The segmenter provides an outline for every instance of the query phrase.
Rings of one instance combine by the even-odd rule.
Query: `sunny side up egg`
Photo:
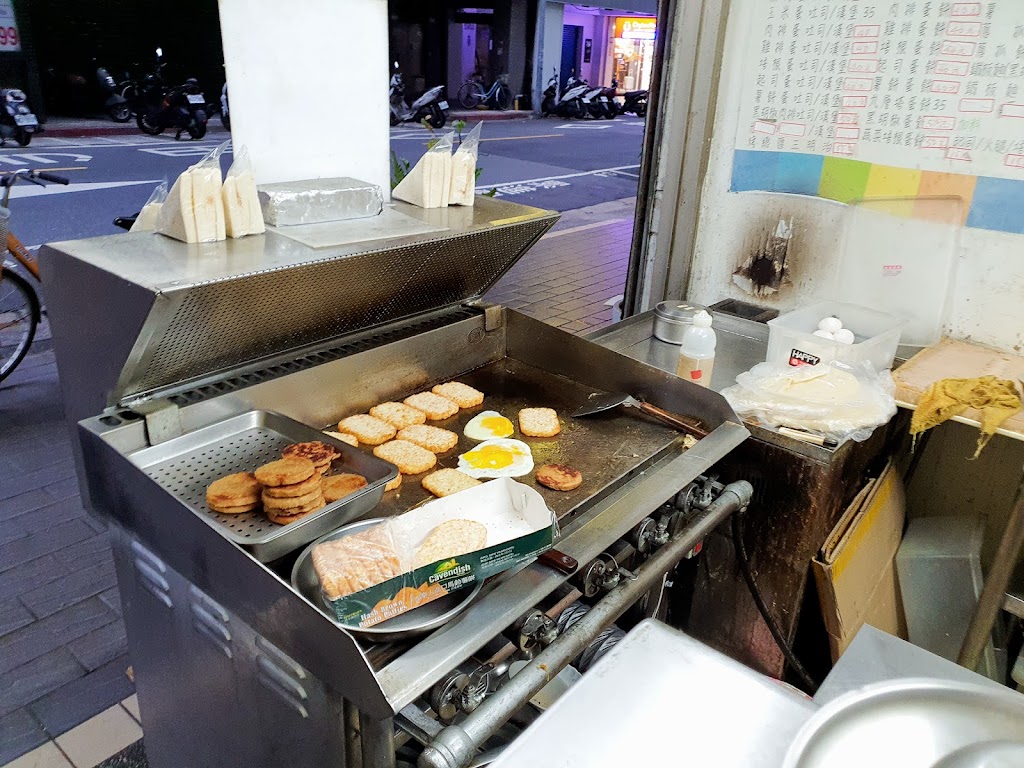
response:
[[[534,466],[531,449],[528,445],[518,440],[510,439],[496,439],[483,442],[472,450],[459,456],[457,469],[474,478],[519,477],[530,473]]]
[[[510,420],[497,412],[488,410],[479,413],[468,422],[464,430],[464,434],[471,439],[479,441],[510,437],[514,432],[514,426]]]

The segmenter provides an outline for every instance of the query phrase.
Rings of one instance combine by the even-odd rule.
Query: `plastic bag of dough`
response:
[[[129,231],[134,232],[150,232],[154,230],[159,212],[168,195],[168,183],[165,179],[154,190],[145,204],[137,215],[135,221]]]
[[[229,142],[225,142],[210,152],[198,163],[185,170],[174,182],[157,216],[155,231],[188,243],[211,242],[225,239],[224,209],[221,189],[222,181],[220,158]]]
[[[895,414],[894,385],[889,371],[877,373],[869,363],[851,366],[835,361],[828,364],[794,367],[784,363],[761,363],[737,377],[737,384],[721,392],[739,416],[773,428],[783,426],[807,431],[842,442],[848,439],[863,441],[869,438],[875,428],[888,422]]]
[[[423,156],[395,188],[392,193],[393,197],[423,208],[435,208],[447,206],[449,202],[452,170],[452,151],[454,132],[450,132],[440,138]]]
[[[234,155],[232,163],[223,182],[222,193],[224,210],[225,232],[228,237],[235,238],[266,232],[261,206],[258,196],[253,167],[246,147],[242,146]]]
[[[455,152],[452,159],[452,169],[451,188],[449,204],[470,206],[474,205],[476,181],[476,168],[482,123],[478,123]]]

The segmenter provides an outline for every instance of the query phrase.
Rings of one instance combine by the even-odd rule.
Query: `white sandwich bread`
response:
[[[437,141],[423,156],[395,188],[392,193],[393,197],[423,208],[435,208],[448,206],[450,197],[452,174],[452,157],[451,150],[454,133],[449,133]]]
[[[475,198],[475,192],[476,160],[471,154],[460,149],[454,154],[452,162],[452,169],[451,188],[449,204],[456,205],[472,206]]]
[[[138,214],[130,230],[132,232],[150,232],[155,229],[160,210],[163,206],[163,203],[157,202],[152,202],[146,204]]]
[[[184,171],[175,181],[165,203],[161,206],[156,218],[155,231],[188,243],[211,242],[225,239],[225,213],[221,190],[222,179],[219,167],[210,163],[201,163]]]
[[[263,233],[265,229],[261,206],[258,197],[254,174],[249,170],[236,174],[229,173],[223,184],[222,191],[225,215],[225,228],[227,236],[234,238]]]

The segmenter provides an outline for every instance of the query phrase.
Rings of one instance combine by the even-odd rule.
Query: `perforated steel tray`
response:
[[[258,561],[270,562],[306,544],[373,509],[382,499],[385,484],[397,476],[397,469],[392,465],[335,439],[313,428],[272,412],[255,410],[214,424],[130,455],[132,462],[196,513],[221,530],[223,535],[249,551]],[[261,511],[232,515],[213,512],[206,506],[205,493],[210,483],[219,478],[237,472],[250,471],[279,458],[287,444],[319,440],[334,447],[340,454],[330,472],[346,471],[363,475],[368,482],[364,488],[300,520],[283,526],[270,522]]]

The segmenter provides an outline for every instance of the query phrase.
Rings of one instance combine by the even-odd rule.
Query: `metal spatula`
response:
[[[620,405],[624,405],[637,408],[643,412],[680,430],[699,438],[705,437],[708,433],[703,427],[700,421],[692,417],[686,417],[673,414],[649,403],[641,401],[626,393],[613,393],[592,397],[589,403],[572,414],[574,418],[588,416],[614,408]]]

